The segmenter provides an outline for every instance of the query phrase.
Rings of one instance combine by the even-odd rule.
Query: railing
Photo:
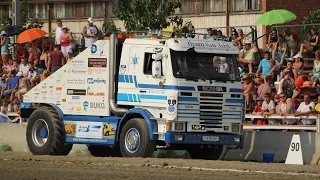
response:
[[[248,119],[266,119],[264,118],[271,119],[285,119],[283,118],[290,119],[297,119],[316,120],[316,123],[317,125],[244,125],[243,128],[245,130],[290,130],[305,130],[318,131],[317,124],[318,125],[320,125],[320,117],[319,115],[301,116],[288,115],[284,116],[276,115],[269,115],[265,117],[265,116],[249,114],[246,114],[245,118]]]

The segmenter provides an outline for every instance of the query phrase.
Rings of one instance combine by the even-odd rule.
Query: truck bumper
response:
[[[244,139],[244,135],[232,134],[220,134],[216,133],[212,134],[196,133],[180,133],[166,132],[165,135],[165,142],[168,144],[189,144],[210,145],[223,145],[236,146],[236,148],[242,148]]]

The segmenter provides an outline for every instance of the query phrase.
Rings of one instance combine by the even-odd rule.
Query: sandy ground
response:
[[[309,165],[299,166],[280,164],[248,163],[250,162],[218,161],[191,160],[183,159],[168,159],[146,158],[101,158],[78,156],[59,157],[53,156],[33,156],[28,153],[6,152],[0,152],[0,179],[3,180],[33,179],[31,180],[50,179],[74,179],[78,180],[83,179],[133,179],[146,180],[150,179],[155,180],[159,179],[186,180],[202,179],[229,180],[236,178],[238,180],[260,180],[265,179],[272,180],[276,179],[287,180],[295,180],[300,179],[307,180],[320,179],[320,170],[319,166],[311,166]]]

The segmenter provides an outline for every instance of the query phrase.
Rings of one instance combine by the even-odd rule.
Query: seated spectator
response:
[[[266,93],[264,96],[264,100],[262,104],[262,115],[266,117],[266,116],[271,115],[276,113],[276,106],[275,102],[271,99],[271,93]],[[273,119],[267,118],[268,124],[271,125],[277,125],[280,123],[277,120]]]
[[[313,82],[318,78],[320,77],[320,51],[318,51],[315,53],[314,68],[313,66],[312,80]]]
[[[7,89],[7,75],[5,74],[3,74],[1,79],[0,86],[1,91],[0,96],[1,98],[3,96],[3,92]]]
[[[23,73],[22,72],[18,72],[16,76],[19,78],[19,83],[18,90],[15,94],[11,93],[11,95],[10,100],[13,101],[14,97],[17,97],[19,101],[22,101],[22,95],[23,95],[28,92],[29,88],[28,90],[28,84],[27,79],[23,77]]]
[[[319,47],[318,48],[319,42],[319,38],[316,28],[311,28],[311,36],[309,40],[307,41],[309,42],[303,43],[301,44],[299,54],[307,54],[312,52],[316,52],[317,51]]]
[[[7,99],[6,98],[2,100],[2,103],[0,109],[2,114],[7,114],[7,112],[12,112],[12,108],[9,108],[12,106],[9,106],[9,103]]]
[[[17,74],[16,71],[12,70],[9,77],[7,84],[8,84],[7,91],[6,89],[3,93],[3,96],[5,96],[13,94],[13,95],[18,91],[19,83],[19,78],[15,75]]]
[[[292,32],[291,31],[289,27],[285,27],[283,31],[283,35],[287,44],[288,49],[287,50],[289,53],[290,51],[290,57],[293,57],[294,55],[297,51],[297,47],[299,40],[297,34]]]
[[[17,71],[22,72],[23,76],[24,77],[28,77],[30,67],[28,63],[23,59],[22,58],[21,63],[19,66],[19,70]]]
[[[293,70],[294,78],[299,77],[297,76],[303,74],[303,68],[304,70],[303,62],[303,58],[301,54],[297,54],[293,57],[295,60],[295,62],[293,64]]]
[[[262,73],[262,77],[269,75],[267,74],[272,74],[275,69],[276,71],[276,68],[272,68],[271,69],[270,63],[270,59],[271,57],[270,52],[266,51],[264,54],[264,59],[261,60],[259,64],[258,68],[256,72],[257,76],[258,76],[260,72]],[[276,67],[280,64],[277,61],[276,60]]]
[[[21,61],[21,59],[27,59],[28,55],[28,53],[25,48],[24,48],[22,44],[17,44],[18,48],[17,46],[17,49],[15,57],[15,62],[16,60],[19,64]]]
[[[224,57],[220,57],[220,60],[219,73],[229,73],[229,68],[227,63],[226,62],[226,58]]]
[[[226,41],[227,39],[227,37],[223,35],[222,31],[220,30],[218,30],[217,33],[217,39],[222,41]]]
[[[248,106],[250,102],[250,101],[252,98],[252,94],[255,93],[255,89],[251,76],[247,75],[244,75],[242,79],[243,81],[243,93],[245,94],[246,100],[246,105]]]
[[[284,60],[290,56],[288,56],[288,52],[287,43],[285,41],[283,36],[281,35],[279,35],[278,42],[276,43],[272,53],[272,59],[275,59],[279,61],[282,66]]]
[[[258,52],[258,49],[255,44],[248,41],[245,41],[244,44],[244,48],[240,51],[239,58],[239,62],[243,64],[247,64],[249,69],[249,73],[252,73],[253,68],[252,65],[255,59],[254,53]]]
[[[275,46],[278,41],[278,34],[277,29],[273,29],[271,33],[269,33],[269,38],[268,36],[267,44],[266,46],[268,50],[266,51],[271,52],[272,52],[275,47]]]
[[[48,48],[49,51],[52,51],[53,50],[53,46],[49,41],[49,37],[44,37],[42,44],[42,51],[46,48]]]
[[[314,113],[314,111],[313,111],[315,107],[314,101],[313,103],[311,100],[310,95],[304,95],[304,101],[302,102],[301,103],[298,108],[294,115],[295,117],[300,116],[307,116]],[[303,124],[304,125],[310,125],[314,124],[316,120],[303,119],[301,120]]]
[[[30,68],[29,71],[28,78],[27,78],[30,82],[31,83],[31,87],[33,87],[38,83],[40,82],[40,76],[38,72],[38,70],[35,66],[34,68],[34,64],[30,63],[29,64]]]
[[[37,45],[36,41],[33,41],[30,48],[29,49],[29,55],[28,62],[33,62],[36,66],[39,63],[40,57],[41,52]]]
[[[320,94],[317,98],[317,103],[314,109],[314,112],[319,114],[320,112]]]
[[[272,79],[276,81],[278,76],[280,75],[280,69],[279,65],[280,66],[279,62],[273,59],[272,58],[269,62],[270,66],[270,70],[271,69],[267,75],[272,77]]]
[[[295,88],[295,82],[293,78],[292,79],[291,75],[289,71],[287,71],[284,73],[284,77],[279,83],[279,85],[277,94],[279,94],[283,93],[287,96],[285,97],[291,97],[293,96],[293,92]]]
[[[240,49],[244,48],[242,47],[242,43],[241,39],[238,34],[238,33],[235,29],[233,30],[232,30],[230,39],[228,40],[237,44],[239,49]]]
[[[259,97],[257,93],[255,92],[253,93],[252,94],[252,100],[249,102],[250,108],[251,113],[253,111],[255,106],[258,104],[257,101],[258,97]]]
[[[270,86],[270,85],[272,81],[272,77],[270,76],[265,76],[264,79],[264,83],[259,86],[257,92],[259,97],[265,97],[265,94],[273,92],[272,91],[272,90]]]
[[[280,101],[278,105],[276,110],[278,115],[282,116],[291,115],[289,114],[294,114],[295,110],[293,106],[293,102],[292,102],[291,98],[287,98],[287,96],[283,93],[281,93],[280,96]],[[281,121],[283,121],[283,123],[288,125],[297,124],[297,120],[293,119],[287,119],[285,118]]]
[[[285,72],[290,71],[292,73],[292,77],[294,77],[293,70],[293,65],[292,61],[287,61],[287,66],[280,74],[280,79],[279,77],[280,80],[283,79],[284,75]]]
[[[17,61],[13,61],[12,70],[16,71],[17,73],[19,70],[19,63]]]
[[[216,29],[208,28],[207,31],[208,35],[203,38],[205,39],[207,39],[210,40],[208,39],[215,40],[217,39],[217,30]]]
[[[257,97],[257,104],[254,108],[253,112],[251,113],[254,115],[262,115],[262,105],[263,99],[261,97]],[[264,125],[265,123],[264,124],[264,119],[257,119],[257,121],[255,122],[253,122],[253,124]]]
[[[3,64],[2,70],[3,68],[3,73],[7,74],[11,72],[11,70],[15,69],[14,68],[13,63],[13,59],[11,58],[9,58],[8,64],[4,65]]]

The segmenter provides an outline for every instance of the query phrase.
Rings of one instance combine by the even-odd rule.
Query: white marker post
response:
[[[303,161],[302,151],[301,146],[300,135],[298,134],[294,134],[292,138],[292,140],[290,144],[286,160],[285,164],[302,165],[304,164]]]

